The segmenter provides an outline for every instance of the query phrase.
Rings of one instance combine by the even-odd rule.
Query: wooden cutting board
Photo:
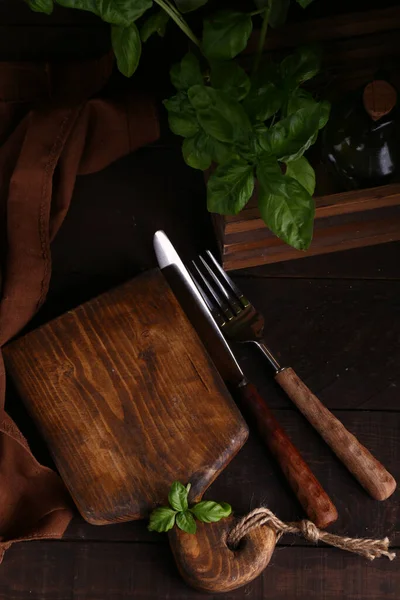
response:
[[[171,483],[175,480],[192,483],[191,500],[196,502],[245,442],[248,433],[247,427],[201,343],[160,271],[154,270],[134,279],[84,304],[8,345],[4,350],[6,366],[22,398],[48,445],[61,475],[83,517],[95,525],[145,518],[156,505],[165,504]]]

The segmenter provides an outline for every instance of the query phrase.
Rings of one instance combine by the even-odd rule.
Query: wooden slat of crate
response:
[[[322,196],[316,199],[316,214],[313,243],[307,252],[298,251],[285,244],[268,229],[260,217],[256,204],[256,197],[239,215],[223,217],[214,214],[214,222],[221,245],[221,251],[224,265],[227,270],[237,269],[348,249],[377,244],[400,239],[400,183],[375,188]]]
[[[265,50],[270,50],[282,48],[290,48],[301,44],[308,43],[358,37],[385,32],[400,28],[400,11],[398,6],[383,9],[333,16],[301,22],[289,23],[280,29],[269,30],[265,45]],[[260,31],[255,29],[244,52],[251,54],[257,50]]]
[[[316,219],[332,216],[392,206],[400,205],[400,184],[393,184],[364,190],[357,190],[317,197],[316,200]],[[237,215],[224,217],[225,223],[224,230],[226,235],[265,227],[260,215],[256,204],[256,198],[254,198],[244,210]]]

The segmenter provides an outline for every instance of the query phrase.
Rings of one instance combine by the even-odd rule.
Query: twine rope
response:
[[[332,534],[317,528],[315,524],[308,520],[303,520],[299,522],[290,522],[286,523],[282,521],[273,513],[267,508],[261,507],[254,510],[244,517],[232,528],[227,537],[227,544],[233,548],[237,548],[241,540],[253,530],[264,525],[267,525],[274,530],[277,535],[278,539],[285,533],[290,533],[299,535],[311,542],[316,543],[320,540],[329,545],[354,553],[358,554],[370,560],[384,556],[392,560],[395,558],[396,554],[389,551],[389,539],[386,537],[382,540],[363,538],[353,538],[342,536]]]

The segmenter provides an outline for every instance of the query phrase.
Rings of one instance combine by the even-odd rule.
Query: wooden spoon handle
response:
[[[248,408],[255,420],[260,434],[279,464],[285,476],[309,518],[320,528],[324,528],[336,520],[338,516],[337,510],[331,500],[285,432],[273,415],[254,385],[248,383],[239,388],[243,404]]]
[[[321,402],[300,379],[292,368],[286,368],[277,373],[275,379],[311,424],[316,429],[342,462],[350,471],[373,498],[380,500],[385,500],[393,493],[396,487],[396,482],[392,476],[376,458],[367,450]]]

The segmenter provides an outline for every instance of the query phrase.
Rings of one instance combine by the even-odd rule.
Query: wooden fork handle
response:
[[[337,510],[331,500],[285,432],[273,415],[254,385],[248,383],[239,388],[243,405],[248,408],[256,422],[260,434],[280,466],[286,478],[309,518],[320,528],[324,528],[335,521],[338,516]]]
[[[292,368],[286,368],[277,373],[275,379],[311,424],[320,434],[342,462],[372,497],[378,500],[385,500],[393,493],[396,487],[396,482],[392,476],[378,460],[367,450],[321,402],[300,379]]]

